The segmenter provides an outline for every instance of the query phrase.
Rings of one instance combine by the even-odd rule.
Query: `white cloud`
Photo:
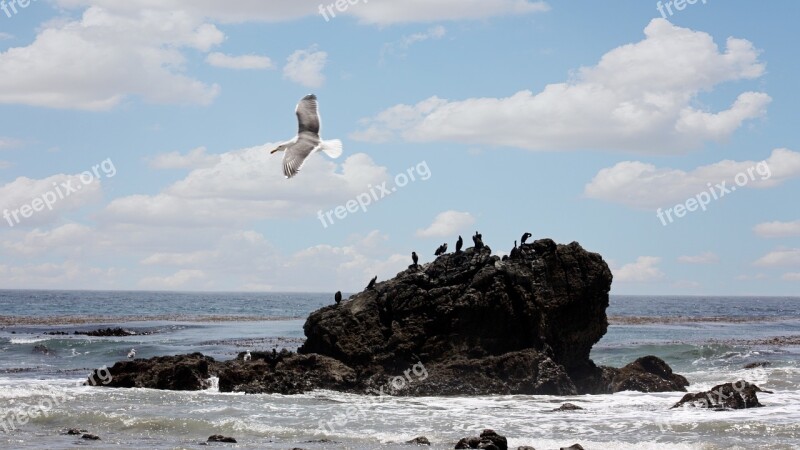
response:
[[[687,264],[711,264],[719,262],[720,259],[719,256],[712,252],[706,252],[698,255],[684,256],[680,256],[678,259],[679,262]]]
[[[654,19],[645,29],[646,38],[640,42],[619,47],[605,54],[596,66],[580,68],[571,81],[547,86],[538,94],[525,90],[506,98],[473,98],[461,101],[447,101],[434,96],[415,105],[397,105],[364,122],[365,129],[353,135],[360,138],[393,135],[415,142],[445,141],[540,150],[607,149],[651,154],[658,153],[683,153],[710,141],[720,141],[729,137],[747,120],[762,116],[771,98],[764,93],[742,92],[730,108],[716,113],[707,112],[708,108],[696,106],[699,94],[726,82],[760,77],[766,70],[758,60],[758,51],[746,40],[728,38],[726,50],[722,53],[709,34],[675,26],[663,19]]]
[[[208,154],[205,147],[200,147],[190,151],[186,154],[182,154],[178,152],[174,152],[158,155],[149,159],[149,166],[156,169],[194,169],[212,167],[220,162],[220,155]]]
[[[585,188],[584,193],[587,197],[622,204],[637,209],[652,209],[672,206],[677,203],[682,203],[702,192],[709,192],[709,182],[714,186],[725,181],[727,188],[736,187],[734,180],[739,173],[748,177],[747,187],[764,188],[773,187],[791,178],[800,176],[800,153],[785,149],[775,149],[765,162],[725,160],[689,171],[667,168],[658,168],[654,165],[636,161],[621,162],[610,168],[602,169]],[[751,177],[748,171],[753,168]]]
[[[197,16],[225,22],[247,22],[256,21],[273,22],[294,20],[314,15],[323,21],[319,12],[320,0],[267,1],[261,0],[243,0],[223,2],[216,0],[194,0],[190,2],[183,0],[56,0],[59,5],[65,7],[77,7],[95,5],[122,13],[133,14],[142,10],[165,11],[184,10]],[[498,16],[531,14],[550,10],[544,1],[517,0],[406,0],[402,2],[392,1],[370,2],[365,1],[350,5],[343,14],[334,9],[334,13],[354,16],[364,23],[387,25],[395,23],[424,22],[451,20],[475,20]],[[326,1],[321,4],[326,6],[333,1]]]
[[[209,104],[218,94],[220,88],[191,78],[183,74],[185,58],[181,51],[187,49],[206,51],[223,41],[224,35],[214,26],[180,11],[163,11],[143,10],[123,16],[99,7],[90,7],[84,11],[81,19],[72,21],[55,21],[45,25],[30,45],[8,49],[0,54],[0,103],[87,110],[106,110],[114,107],[130,96],[136,96],[153,103]]]
[[[789,281],[800,281],[800,273],[787,273],[782,276],[782,280]]]
[[[214,226],[244,224],[263,219],[307,217],[313,220],[319,210],[327,211],[365,191],[369,184],[376,185],[388,178],[386,168],[375,164],[366,154],[353,154],[338,165],[321,154],[310,156],[299,176],[288,180],[282,176],[281,156],[268,154],[274,146],[270,144],[222,154],[215,165],[193,170],[183,179],[153,195],[134,195],[115,199],[106,208],[100,219],[112,223],[145,224],[160,226]]]
[[[383,47],[381,53],[381,59],[388,55],[405,56],[406,52],[412,45],[429,40],[437,40],[443,38],[446,34],[446,28],[440,25],[429,28],[429,29],[424,32],[403,36],[398,42],[387,43]]]
[[[767,238],[790,237],[800,236],[800,220],[790,222],[783,222],[777,221],[758,224],[754,227],[754,231],[758,236]]]
[[[233,69],[270,69],[274,67],[270,58],[265,56],[253,55],[248,55],[232,56],[217,52],[215,52],[208,55],[206,59],[207,63],[215,67]]]
[[[0,32],[0,41],[5,40],[9,40],[14,38],[14,35],[4,32]]]
[[[438,214],[431,225],[424,229],[420,229],[416,232],[416,236],[421,238],[442,237],[448,237],[452,236],[460,231],[465,229],[475,223],[475,218],[469,213],[450,210]]]
[[[167,277],[153,276],[144,278],[139,285],[143,287],[163,289],[187,288],[196,289],[193,285],[199,280],[192,275],[203,273],[203,288],[214,289],[294,291],[300,289],[306,291],[362,290],[370,278],[377,275],[381,280],[392,277],[410,264],[410,256],[394,254],[385,247],[388,238],[376,231],[363,235],[351,236],[347,245],[339,246],[318,244],[290,254],[281,254],[262,234],[252,231],[239,231],[226,234],[209,246],[208,242],[197,241],[194,249],[181,252],[152,254],[141,261],[149,270],[166,269],[179,271]]]
[[[67,253],[71,255],[79,254],[92,238],[93,230],[86,226],[74,223],[68,223],[49,230],[33,229],[22,236],[0,242],[0,246],[9,252],[26,256],[36,256],[57,253]]]
[[[18,140],[7,138],[0,137],[0,150],[4,149],[17,147],[22,144],[22,142]]]
[[[307,87],[314,88],[319,88],[325,83],[325,77],[322,72],[327,62],[327,52],[317,50],[313,47],[306,50],[297,50],[289,57],[283,71],[284,78]]]
[[[9,226],[9,219],[15,228],[19,226],[23,227],[48,223],[55,221],[64,213],[78,209],[102,198],[101,182],[95,178],[88,184],[81,183],[80,175],[57,174],[43,179],[32,179],[25,177],[20,177],[15,180],[0,187],[0,213],[5,215],[6,209],[10,218],[4,217],[0,222],[0,226]],[[21,210],[28,207],[40,209],[27,214],[31,217],[24,217]],[[39,204],[45,194],[50,201],[51,207]]]
[[[767,274],[759,273],[757,274],[746,274],[740,275],[736,277],[736,280],[743,281],[750,281],[763,280],[768,278]]]
[[[117,287],[116,282],[123,270],[115,268],[102,268],[90,266],[74,260],[68,260],[61,263],[28,264],[17,266],[12,266],[0,264],[0,285],[12,289],[50,288],[55,289],[112,289]]]
[[[781,249],[771,252],[757,260],[754,264],[757,266],[768,267],[800,266],[800,249]]]
[[[207,275],[203,271],[197,270],[181,270],[171,275],[162,277],[149,277],[142,279],[139,283],[140,288],[152,290],[177,290],[189,288],[196,290],[200,287],[209,287],[207,281],[204,284],[202,281],[207,280]]]
[[[644,283],[656,281],[663,279],[665,275],[658,266],[662,258],[649,256],[641,256],[633,263],[626,264],[619,268],[612,270],[614,281],[624,283]]]

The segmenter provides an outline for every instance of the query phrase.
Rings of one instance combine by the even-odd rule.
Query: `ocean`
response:
[[[333,295],[305,294],[18,291],[0,291],[0,449],[65,449],[69,448],[180,449],[207,448],[202,444],[212,433],[235,437],[239,443],[213,446],[242,449],[409,449],[405,441],[424,434],[436,449],[452,449],[456,441],[490,427],[508,438],[510,448],[528,444],[540,450],[582,444],[587,450],[666,449],[800,449],[800,298],[774,297],[676,297],[612,296],[609,309],[610,324],[607,335],[593,348],[592,357],[597,364],[621,366],[648,354],[659,356],[690,381],[690,392],[706,390],[717,384],[745,379],[775,393],[758,395],[764,408],[719,412],[691,409],[669,409],[684,394],[623,392],[611,395],[446,397],[417,398],[361,395],[322,391],[293,396],[220,393],[215,387],[203,392],[173,392],[142,389],[110,389],[81,385],[91,370],[113,365],[135,348],[137,358],[198,352],[220,359],[231,359],[244,350],[296,349],[303,341],[302,325],[310,312],[333,302]],[[119,327],[138,333],[127,337],[90,337],[73,332]],[[102,439],[94,442],[60,433],[69,428],[85,429]],[[566,401],[581,406],[585,410],[566,412],[551,411]],[[765,368],[743,369],[746,363],[770,362]]]

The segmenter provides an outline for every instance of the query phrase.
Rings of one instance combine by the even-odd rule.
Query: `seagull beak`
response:
[[[273,150],[269,153],[272,154],[273,154],[279,151],[279,148],[277,148]]]

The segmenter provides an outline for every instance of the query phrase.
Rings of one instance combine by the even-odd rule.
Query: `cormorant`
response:
[[[460,253],[463,246],[463,240],[461,236],[459,235],[456,245],[456,253]]]
[[[524,233],[521,239],[521,244],[525,244],[527,240],[528,239],[533,235],[527,231],[526,233]]]
[[[366,289],[369,290],[373,289],[375,285],[377,280],[377,276],[375,276],[375,277],[371,279]]]
[[[443,243],[440,247],[439,246],[435,252],[435,256],[439,256],[445,253],[446,253],[447,247],[447,243]]]
[[[335,294],[335,302],[337,305],[341,303],[342,299],[342,295],[341,291],[337,291]]]
[[[472,238],[475,245],[475,249],[478,250],[484,247],[484,245],[482,241],[482,236],[480,233],[476,231],[476,233]]]
[[[417,256],[416,252],[412,251],[412,258],[414,266],[417,266],[418,264],[418,254]]]

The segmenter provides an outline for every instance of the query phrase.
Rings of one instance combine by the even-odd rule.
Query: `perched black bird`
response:
[[[484,245],[482,241],[482,235],[478,232],[476,230],[476,234],[472,237],[475,247],[476,251],[484,247]]]
[[[528,232],[527,232],[525,233],[524,233],[521,239],[521,244],[525,244],[528,238],[532,237],[532,234]]]
[[[459,235],[456,245],[456,253],[460,253],[463,246],[463,240],[461,236]]]
[[[435,256],[439,256],[445,253],[446,253],[447,247],[447,243],[443,243],[440,247],[439,246],[435,252]]]
[[[342,299],[342,295],[341,291],[337,291],[335,294],[335,302],[337,305],[341,303]]]
[[[519,250],[517,246],[517,242],[515,239],[514,244],[514,246],[509,255],[511,259],[512,259],[516,258],[519,254]]]
[[[369,283],[366,289],[368,290],[372,290],[373,289],[375,285],[377,280],[377,276],[375,276]]]
[[[417,256],[416,252],[412,252],[412,258],[414,266],[417,266],[418,264],[418,254]]]

